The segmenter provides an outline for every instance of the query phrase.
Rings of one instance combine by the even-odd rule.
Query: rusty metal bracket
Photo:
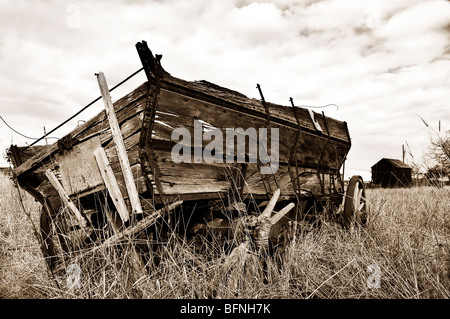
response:
[[[294,192],[296,196],[297,202],[300,203],[300,198],[301,194],[300,187],[300,178],[298,168],[298,163],[296,153],[296,151],[301,132],[301,128],[300,119],[292,97],[290,97],[290,100],[293,112],[296,119],[297,125],[297,130],[295,138],[293,147],[291,149],[290,156],[288,162],[288,170],[290,174],[291,178],[291,182],[293,186]],[[295,156],[295,177],[292,171],[291,163],[293,160]]]
[[[148,86],[147,101],[144,113],[143,121],[139,143],[139,154],[142,168],[148,189],[153,199],[154,197],[154,192],[153,185],[148,177],[149,173],[153,176],[156,188],[162,203],[167,204],[164,191],[160,180],[161,174],[160,168],[155,159],[155,155],[151,147],[152,138],[152,134],[156,113],[156,109],[158,104],[160,89],[160,84],[165,72],[160,63],[162,55],[157,55],[154,57],[146,42],[142,40],[143,43],[137,42],[136,47],[148,80]]]
[[[146,41],[141,42],[137,42],[135,46],[137,50],[139,56],[146,76],[149,81],[154,81],[160,74],[165,75],[163,74],[168,74],[160,64],[159,62],[163,56],[156,54],[154,58],[152,51],[149,48]]]
[[[11,145],[9,149],[7,154],[10,160],[11,162],[12,160],[13,167],[17,167],[21,165],[23,162],[23,161],[20,155],[20,149],[16,146],[18,145]]]
[[[266,102],[260,85],[258,84],[257,83],[257,88],[261,97],[261,102],[264,108],[265,108],[266,116],[266,121],[265,125],[267,129],[269,129],[271,117],[270,115],[270,111],[269,107]],[[272,197],[274,193],[270,185],[270,181],[266,180],[265,176],[264,175],[260,173],[261,179],[262,181],[267,194],[268,198]],[[276,174],[272,174],[277,189],[279,189],[279,187],[277,179],[275,175]],[[261,173],[261,163],[259,157],[258,158],[257,165],[259,170]]]
[[[229,181],[230,187],[228,190],[226,197],[228,201],[228,208],[233,208],[239,211],[243,211],[246,210],[239,206],[243,204],[243,193],[245,185],[245,180],[247,173],[247,168],[248,164],[244,163],[236,163],[236,164],[228,166],[224,169],[226,178]]]
[[[318,164],[317,171],[318,178],[321,186],[322,194],[323,195],[325,195],[325,167],[324,162],[325,158],[325,154],[328,148],[330,142],[331,136],[329,131],[325,114],[322,111],[323,120],[327,133],[327,139],[323,146]],[[320,175],[322,172],[322,178]]]
[[[261,98],[261,102],[265,109],[266,115],[266,127],[268,128],[270,124],[270,110],[265,100],[264,96],[262,92],[261,86],[258,84],[257,83],[257,88],[260,94]]]

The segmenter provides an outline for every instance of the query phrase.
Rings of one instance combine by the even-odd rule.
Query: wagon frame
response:
[[[259,252],[282,253],[296,230],[298,221],[324,216],[349,228],[354,221],[364,224],[367,219],[364,184],[361,176],[352,176],[345,191],[341,172],[351,145],[347,124],[309,110],[295,106],[291,97],[291,107],[266,102],[260,85],[256,85],[262,99],[250,99],[242,94],[205,81],[185,81],[172,76],[160,65],[161,55],[154,55],[143,40],[135,45],[148,81],[114,103],[111,99],[104,74],[100,72],[97,76],[105,110],[51,145],[19,147],[12,144],[8,152],[18,184],[42,204],[40,223],[43,253],[51,269],[62,269],[81,249],[96,250],[108,244],[138,237],[148,242],[164,241],[164,232],[178,224],[185,211],[190,211],[189,222],[180,230],[193,236],[213,231],[230,238],[236,235],[236,224],[247,229],[243,243]],[[172,137],[173,130],[179,126],[192,133],[195,128],[194,120],[202,122],[201,132],[213,129],[223,132],[230,127],[240,127],[245,130],[251,127],[278,128],[279,134],[279,169],[272,174],[261,174],[261,167],[268,167],[258,159],[252,159],[247,149],[244,162],[208,162],[174,163],[171,152],[175,143]],[[134,259],[137,268],[144,268],[145,260],[139,252]],[[237,157],[236,153],[216,153],[215,158]],[[193,145],[203,151],[208,143],[202,140],[200,145]],[[232,142],[234,148],[239,141],[237,136]],[[227,149],[225,140],[222,150]]]

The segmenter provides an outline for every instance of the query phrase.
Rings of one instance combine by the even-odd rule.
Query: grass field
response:
[[[244,298],[450,298],[450,188],[368,189],[366,194],[369,205],[369,221],[366,227],[344,231],[338,224],[325,222],[318,227],[304,225],[288,251],[283,267],[278,267],[275,260],[269,260],[265,276],[255,255],[248,255],[231,263],[226,262],[226,256],[218,257],[212,261],[194,253],[192,247],[174,239],[164,250],[161,263],[158,267],[151,267],[150,275],[135,278],[114,248],[99,252],[79,262],[80,272],[79,286],[71,288],[67,279],[71,274],[54,279],[50,274],[40,251],[38,242],[33,232],[33,224],[37,228],[40,205],[21,190],[23,209],[18,192],[7,176],[0,175],[0,298]]]

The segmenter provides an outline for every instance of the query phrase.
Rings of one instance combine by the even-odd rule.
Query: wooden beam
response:
[[[270,218],[269,222],[273,225],[277,224],[290,210],[295,207],[295,204],[293,203],[289,203],[289,204]]]
[[[98,251],[96,250],[113,245],[123,240],[123,239],[131,237],[131,236],[144,230],[156,222],[157,219],[165,212],[166,208],[163,208],[159,210],[146,217],[140,221],[134,226],[130,228],[127,228],[120,232],[112,236],[107,239],[100,245],[94,248],[90,252]],[[181,205],[184,201],[178,201],[168,205],[167,210],[170,211]]]
[[[121,167],[132,209],[132,213],[138,214],[142,213],[142,209],[136,185],[135,185],[127,153],[121,133],[119,124],[116,117],[114,107],[110,95],[106,79],[102,71],[98,73],[97,78],[103,101],[105,105],[105,109],[111,129],[111,133],[116,147],[120,165]]]
[[[258,217],[258,221],[260,221],[260,222],[267,218],[270,218],[272,214],[274,208],[277,202],[281,192],[280,189],[277,189],[270,200],[268,204],[262,213]]]
[[[113,237],[120,233],[124,225],[121,219],[123,220],[121,213],[128,218],[129,216],[127,207],[123,198],[113,172],[109,164],[106,153],[102,147],[98,147],[94,152],[95,157],[98,162],[101,173],[105,179],[105,183],[117,209],[117,212],[106,207],[105,207],[104,212],[111,227],[113,233]],[[142,277],[147,275],[145,265],[141,257],[134,244],[130,242],[128,253],[124,252],[124,256],[132,269],[133,279],[136,283]]]
[[[87,226],[87,222],[86,221],[68,195],[54,174],[50,169],[47,169],[45,173],[49,181],[56,190],[58,193],[61,199],[64,203],[74,215],[80,226],[83,228]]]
[[[106,187],[111,197],[119,215],[123,222],[127,222],[129,220],[129,216],[127,207],[114,174],[108,159],[105,151],[102,147],[98,147],[93,152],[102,177]]]
[[[145,83],[139,87],[121,98],[115,102],[117,111],[118,120],[121,122],[130,117],[129,112],[136,113],[143,110],[145,103],[140,103],[147,97],[147,84]],[[25,174],[31,170],[41,166],[43,162],[47,161],[51,155],[55,154],[58,150],[58,145],[55,143],[48,146],[33,146],[25,150],[25,154],[31,154],[23,164],[19,166],[16,165],[15,172],[18,176]],[[91,119],[76,127],[71,133],[74,138],[73,143],[76,144],[86,140],[94,136],[104,134],[106,129],[103,123],[107,123],[106,118],[106,112],[100,112]],[[133,101],[132,106],[130,108],[130,101]]]

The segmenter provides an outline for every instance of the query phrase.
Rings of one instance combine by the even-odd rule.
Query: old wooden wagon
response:
[[[41,225],[44,253],[52,268],[59,266],[65,258],[86,247],[96,249],[104,244],[137,237],[151,243],[164,242],[166,236],[175,229],[186,237],[216,233],[228,239],[236,234],[236,227],[245,228],[246,240],[252,242],[253,247],[274,252],[283,250],[287,242],[289,230],[295,229],[296,222],[322,216],[333,218],[347,227],[353,219],[364,221],[365,204],[363,182],[359,176],[352,177],[346,191],[340,172],[351,146],[351,141],[346,123],[300,107],[279,105],[266,102],[259,86],[260,99],[249,98],[242,94],[205,81],[185,81],[171,75],[163,69],[160,62],[161,56],[154,56],[144,41],[135,44],[148,80],[127,95],[112,103],[104,75],[98,73],[98,81],[105,106],[105,110],[76,128],[55,143],[47,146],[11,147],[9,153],[18,184],[42,204]]]

